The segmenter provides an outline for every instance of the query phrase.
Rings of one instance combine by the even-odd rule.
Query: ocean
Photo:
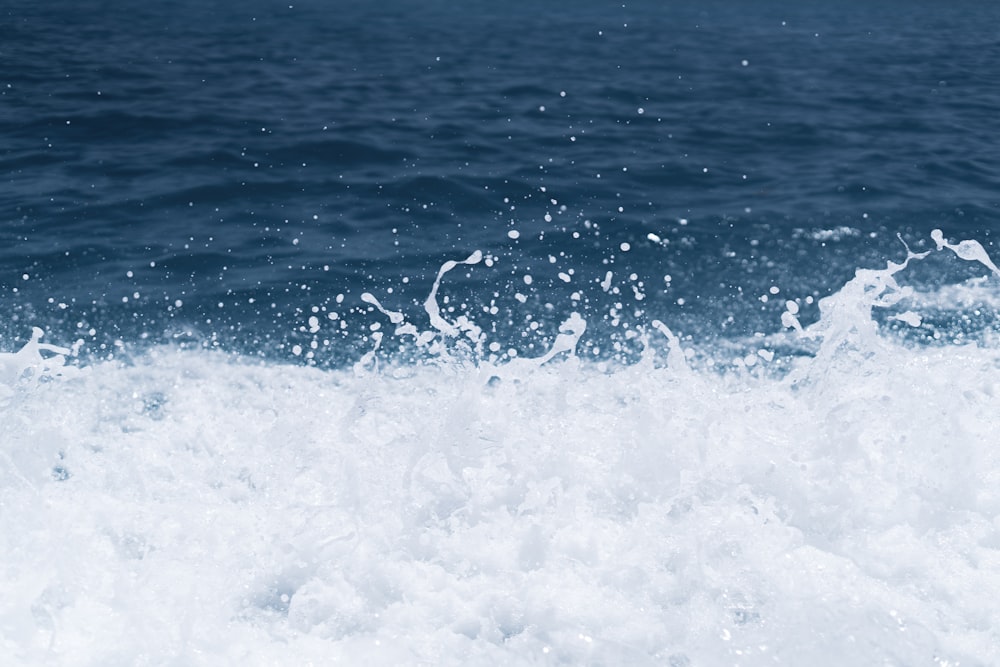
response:
[[[663,665],[671,667],[784,664],[985,665],[1000,663],[1000,450],[996,448],[1000,409],[1000,152],[995,121],[1000,104],[1000,5],[972,2],[554,2],[273,0],[13,3],[0,7],[0,663],[7,665]]]

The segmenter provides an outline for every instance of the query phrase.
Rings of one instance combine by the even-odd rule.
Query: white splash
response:
[[[983,247],[978,241],[972,240],[964,240],[956,244],[951,244],[944,240],[943,233],[939,228],[931,231],[931,237],[935,241],[938,251],[947,248],[953,252],[962,259],[969,261],[975,261],[979,262],[988,268],[996,276],[1000,276],[1000,270],[991,260]]]
[[[1000,350],[979,346],[906,347],[881,333],[871,313],[908,293],[896,280],[915,254],[902,263],[863,272],[823,303],[822,319],[803,333],[820,342],[817,356],[795,358],[789,375],[711,373],[688,367],[679,337],[661,321],[650,324],[667,339],[667,367],[643,363],[604,372],[574,355],[587,323],[571,313],[547,353],[518,363],[392,366],[359,375],[300,366],[242,364],[209,352],[155,349],[132,364],[97,363],[88,374],[30,387],[0,409],[0,653],[10,665],[144,664],[618,664],[643,665],[790,664],[1000,664],[1000,452],[997,448]],[[36,335],[24,350],[1,357],[0,368],[17,386],[43,354],[65,355],[64,348],[43,347]],[[443,266],[426,309],[437,337],[472,331],[443,318],[435,296],[451,263]],[[407,319],[368,297],[364,299],[400,328]]]
[[[920,327],[923,321],[921,315],[911,310],[908,310],[901,313],[895,314],[890,318],[898,321],[902,321],[912,327]]]
[[[458,261],[447,261],[440,268],[430,293],[424,303],[424,307],[433,327],[446,336],[455,337],[464,331],[473,342],[479,342],[481,330],[463,316],[454,322],[449,322],[442,317],[440,307],[437,301],[437,294],[440,287],[441,281],[445,274],[461,264],[472,265],[478,264],[482,259],[482,252],[478,250],[464,260]]]
[[[18,387],[34,387],[40,382],[73,373],[76,369],[66,368],[66,357],[75,353],[73,349],[39,342],[44,333],[40,328],[34,327],[29,341],[18,351],[14,353],[0,352],[0,401],[9,398]]]

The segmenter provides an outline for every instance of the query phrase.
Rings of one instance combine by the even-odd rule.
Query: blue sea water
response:
[[[859,664],[991,664],[1000,659],[1000,619],[987,592],[1000,585],[1000,462],[993,450],[996,410],[1000,171],[996,116],[1000,103],[1000,7],[989,3],[578,2],[179,2],[15,2],[0,8],[0,365],[0,596],[0,652],[10,664],[326,664],[335,659],[392,664]]]
[[[2,303],[7,337],[26,340],[28,323],[88,332],[96,344],[185,335],[242,352],[277,357],[312,338],[299,331],[312,308],[354,310],[362,291],[379,293],[398,309],[424,300],[439,264],[477,249],[496,257],[496,266],[452,282],[460,300],[473,308],[495,299],[500,312],[491,321],[506,342],[518,338],[525,312],[548,324],[572,309],[571,294],[602,315],[608,305],[594,289],[610,269],[618,286],[643,281],[644,310],[699,336],[737,336],[775,328],[778,318],[755,299],[774,285],[817,297],[838,289],[858,268],[901,256],[896,234],[920,249],[932,227],[990,242],[997,212],[998,148],[992,140],[1000,91],[991,70],[999,55],[994,17],[989,6],[823,5],[585,2],[573,8],[517,3],[338,4],[253,2],[116,5],[15,6],[6,10],[0,126],[3,133]],[[348,318],[349,325],[316,360],[341,364],[365,350],[366,318]],[[512,301],[527,274],[533,277],[528,305]],[[945,269],[934,281],[969,275]]]

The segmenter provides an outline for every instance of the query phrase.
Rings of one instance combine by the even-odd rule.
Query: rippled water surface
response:
[[[358,307],[360,291],[380,290],[399,306],[423,299],[441,262],[479,249],[498,258],[495,269],[474,272],[457,289],[476,301],[495,298],[507,319],[551,303],[560,315],[574,308],[573,291],[602,316],[610,304],[591,293],[609,269],[624,288],[632,274],[643,283],[647,309],[703,336],[742,335],[774,326],[774,313],[761,313],[756,298],[775,285],[819,297],[839,287],[858,267],[901,255],[897,233],[920,247],[933,227],[990,241],[997,208],[998,149],[991,139],[1000,90],[991,68],[1000,53],[987,5],[739,7],[733,4],[583,3],[572,10],[553,6],[428,3],[256,3],[238,7],[225,3],[157,3],[126,9],[115,4],[6,9],[0,127],[3,133],[2,253],[3,309],[71,329],[81,320],[103,342],[191,330],[242,351],[279,353],[298,339],[304,314],[343,293],[341,309]],[[353,322],[325,359],[355,358],[367,322]],[[528,306],[511,300],[529,273],[533,278]],[[19,323],[8,334],[23,339],[29,332]]]

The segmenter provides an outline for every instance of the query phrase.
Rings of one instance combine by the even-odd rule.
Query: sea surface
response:
[[[1000,268],[1000,139],[1000,5],[984,2],[667,2],[223,1],[13,2],[0,6],[0,665],[488,665],[988,665],[1000,663]]]

